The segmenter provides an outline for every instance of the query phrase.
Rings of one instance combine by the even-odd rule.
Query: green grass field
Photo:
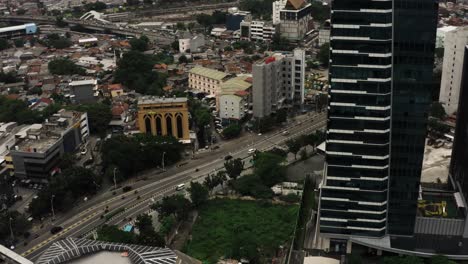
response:
[[[197,220],[193,227],[192,234],[192,239],[186,246],[185,251],[191,256],[206,263],[216,263],[219,258],[223,256],[229,258],[238,256],[240,251],[242,252],[257,248],[261,257],[268,257],[273,255],[278,246],[291,241],[294,228],[299,207],[296,205],[274,205],[268,202],[220,199],[215,199],[207,202],[199,211],[199,215]]]

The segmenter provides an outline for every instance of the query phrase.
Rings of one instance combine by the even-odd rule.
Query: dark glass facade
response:
[[[458,109],[454,143],[452,152],[450,168],[449,172],[452,178],[458,186],[456,187],[463,192],[465,199],[468,199],[468,47],[465,47],[463,71],[462,72],[462,80],[460,90],[460,96]]]
[[[364,0],[334,0],[332,4],[330,46],[330,97],[329,104],[326,155],[326,170],[320,198],[320,232],[332,234],[381,237],[387,234],[409,235],[413,232],[417,198],[424,148],[427,113],[430,102],[433,60],[437,17],[437,3],[433,0],[380,1]]]

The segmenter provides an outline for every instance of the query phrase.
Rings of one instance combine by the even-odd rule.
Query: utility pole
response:
[[[114,190],[115,192],[117,188],[116,187],[116,172],[117,168],[115,167],[114,166],[113,175],[114,186]]]
[[[55,195],[51,195],[51,205],[52,217],[52,221],[56,220],[55,219],[55,215],[53,202]]]
[[[162,159],[162,168],[164,172],[165,170],[165,166],[164,159],[166,152],[163,152]]]
[[[13,245],[14,242],[14,234],[12,226],[12,221],[13,219],[10,215],[9,222],[10,231],[11,235],[10,233],[11,237],[11,241]]]

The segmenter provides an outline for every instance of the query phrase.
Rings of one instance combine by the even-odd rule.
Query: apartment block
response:
[[[301,107],[304,100],[305,50],[300,49],[296,49],[291,53],[279,53],[273,54],[269,57],[253,65],[253,86],[252,90],[253,110],[253,116],[260,118],[267,116],[286,106],[292,106]]]
[[[468,44],[468,27],[461,27],[445,33],[444,44],[444,55],[439,100],[443,105],[445,110],[449,115],[457,112],[459,101],[462,75],[464,47]]]
[[[189,88],[197,91],[205,93],[212,96],[215,96],[220,93],[221,89],[220,86],[223,81],[227,79],[228,74],[212,69],[199,66],[196,66],[189,71]]]
[[[249,21],[243,20],[240,25],[241,33],[241,39],[251,40],[256,41],[271,41],[273,37],[276,32],[276,27],[272,24],[268,22],[264,21]]]

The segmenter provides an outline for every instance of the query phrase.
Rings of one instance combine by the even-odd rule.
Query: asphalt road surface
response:
[[[182,161],[178,165],[167,168],[167,171],[160,173],[151,173],[139,176],[140,180],[133,183],[131,191],[124,193],[119,189],[114,196],[111,191],[102,193],[82,204],[61,215],[57,214],[56,220],[52,223],[45,223],[43,228],[34,233],[39,235],[26,245],[17,247],[16,251],[32,261],[36,261],[44,250],[52,243],[64,237],[88,235],[99,226],[105,223],[110,224],[117,224],[127,220],[147,211],[150,205],[168,195],[174,193],[177,185],[183,183],[187,185],[194,180],[202,180],[205,176],[223,168],[225,155],[230,155],[236,158],[249,159],[250,155],[247,151],[252,148],[262,151],[267,150],[282,144],[289,139],[295,138],[303,134],[307,134],[325,127],[327,117],[326,113],[311,115],[306,115],[296,119],[297,121],[288,124],[285,128],[260,135],[254,134],[229,141],[222,144],[218,150],[208,151],[195,155],[195,159]],[[122,208],[126,210],[107,220],[104,217],[106,208],[110,214]],[[64,227],[62,231],[54,235],[50,234],[50,229],[53,225]],[[286,136],[282,134],[285,129],[290,133]]]

